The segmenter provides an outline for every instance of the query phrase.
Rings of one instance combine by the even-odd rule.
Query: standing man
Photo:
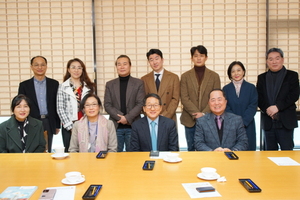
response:
[[[211,112],[203,117],[197,119],[195,137],[195,147],[197,151],[222,151],[220,152],[229,151],[240,151],[248,149],[248,140],[242,117],[225,111],[227,103],[226,97],[224,92],[220,89],[216,89],[210,92],[208,104],[210,108]]]
[[[126,55],[120,55],[117,59],[115,63],[119,77],[110,81],[106,83],[106,86],[104,100],[104,107],[106,111],[109,115],[109,119],[113,121],[116,128],[118,144],[117,151],[122,152],[124,148],[124,142],[126,147],[126,151],[130,150],[131,124],[136,120],[140,118],[140,114],[143,106],[143,99],[145,95],[143,81],[139,79],[130,76],[131,70],[131,62],[130,58]]]
[[[209,69],[205,65],[207,58],[207,50],[204,46],[200,45],[195,47],[192,47],[190,51],[191,55],[191,59],[194,64],[194,68],[182,74],[181,79],[180,85],[181,91],[181,102],[183,106],[182,114],[180,118],[181,122],[185,127],[185,131],[187,143],[188,151],[194,151],[194,141],[195,127],[196,119],[202,117],[210,111],[209,105],[207,103],[209,99],[209,94],[212,90],[217,88],[221,88],[220,83],[220,79],[219,75],[215,72]]]
[[[51,152],[52,145],[53,135],[59,133],[60,129],[60,120],[56,111],[56,99],[57,91],[59,84],[56,80],[46,77],[47,61],[45,57],[41,56],[36,56],[31,59],[31,69],[35,75],[31,79],[21,82],[19,86],[18,94],[23,94],[27,96],[31,101],[30,116],[40,120],[43,122],[44,132],[45,138],[47,142],[46,149],[49,152]]]
[[[177,75],[171,72],[164,69],[163,64],[164,61],[162,52],[158,49],[150,49],[146,55],[149,63],[153,71],[149,73],[141,78],[144,81],[145,91],[146,94],[154,93],[159,95],[161,99],[162,103],[162,107],[160,115],[161,115],[174,120],[176,123],[176,110],[178,106],[179,102],[180,94],[180,84],[179,79]]]
[[[145,96],[143,103],[144,105],[143,109],[146,115],[146,116],[138,120],[132,124],[131,149],[133,151],[179,151],[178,139],[178,135],[175,121],[160,115],[162,108],[162,102],[158,94],[151,93]]]
[[[281,150],[293,150],[294,146],[293,135],[294,129],[299,125],[297,124],[296,107],[295,103],[299,98],[299,82],[298,73],[290,70],[287,70],[283,64],[284,62],[284,55],[282,50],[278,48],[271,48],[266,54],[266,62],[269,69],[268,71],[259,75],[257,83],[258,101],[258,105],[261,111],[262,123],[262,129],[264,130],[266,150],[278,150],[278,143]]]

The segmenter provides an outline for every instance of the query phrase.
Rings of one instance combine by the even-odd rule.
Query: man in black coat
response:
[[[36,56],[31,59],[31,68],[34,74],[32,78],[24,81],[19,84],[18,94],[23,94],[27,96],[31,100],[31,104],[30,115],[31,116],[42,121],[44,128],[44,134],[48,136],[45,138],[48,144],[48,148],[46,148],[50,153],[51,151],[53,135],[58,133],[60,130],[60,120],[57,114],[56,103],[56,99],[57,91],[59,84],[56,80],[46,77],[47,64],[47,60],[42,56]]]
[[[266,58],[269,69],[268,71],[259,75],[257,83],[258,101],[258,105],[261,110],[262,124],[262,128],[265,133],[265,138],[266,150],[278,150],[278,143],[281,150],[293,150],[294,146],[293,138],[294,128],[298,127],[296,112],[296,107],[295,103],[299,98],[299,82],[298,73],[290,70],[287,70],[283,64],[284,60],[283,51],[277,48],[271,48],[266,54]]]

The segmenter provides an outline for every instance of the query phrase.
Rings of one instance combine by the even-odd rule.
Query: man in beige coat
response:
[[[179,102],[180,94],[180,86],[179,77],[175,74],[171,72],[164,69],[163,64],[164,61],[162,52],[158,49],[150,49],[146,55],[149,63],[153,71],[149,73],[141,78],[144,82],[145,91],[146,95],[152,93],[158,94],[162,101],[162,109],[160,115],[167,117],[176,121],[176,110],[178,106]]]
[[[194,68],[182,74],[181,79],[180,85],[181,91],[181,102],[183,106],[182,114],[180,118],[181,122],[185,127],[185,131],[188,149],[188,151],[195,151],[194,145],[195,123],[197,118],[199,118],[205,115],[205,113],[210,112],[210,109],[208,104],[209,96],[210,92],[214,89],[219,89],[221,88],[219,75],[215,72],[205,67],[205,63],[207,59],[207,50],[204,46],[200,45],[199,46],[191,48],[191,59],[194,64]]]

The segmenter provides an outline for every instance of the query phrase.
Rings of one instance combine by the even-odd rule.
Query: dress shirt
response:
[[[45,78],[41,81],[40,81],[35,78],[34,79],[34,86],[36,94],[36,97],[38,102],[38,106],[40,111],[40,115],[47,115],[48,113],[47,107],[46,92],[46,78]]]

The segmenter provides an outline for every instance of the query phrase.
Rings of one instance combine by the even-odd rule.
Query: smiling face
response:
[[[162,109],[162,107],[163,106],[159,105],[159,101],[158,99],[153,97],[149,97],[149,99],[148,97],[143,108],[144,111],[148,117],[149,118],[153,121],[154,120],[159,116]]]
[[[231,76],[232,80],[237,81],[238,81],[242,80],[243,76],[244,78],[245,72],[240,65],[237,64],[233,66],[231,70]]]
[[[23,99],[20,103],[19,105],[16,105],[13,111],[13,115],[14,114],[16,119],[21,122],[22,122],[28,117],[30,110],[29,106],[25,100]]]
[[[45,60],[41,57],[36,57],[32,62],[31,68],[35,76],[45,76],[45,75],[47,68],[47,64]]]
[[[191,59],[194,64],[194,66],[199,67],[201,67],[205,66],[205,63],[208,57],[204,54],[199,53],[199,52],[200,51],[196,50]]]
[[[131,74],[130,73],[131,66],[129,61],[128,58],[124,57],[120,57],[122,58],[119,58],[116,62],[117,71],[118,75],[122,77],[125,77]]]
[[[281,57],[280,53],[276,52],[272,52],[268,54],[267,63],[267,64],[269,68],[272,72],[276,72],[282,69],[283,67],[284,59],[285,58]]]
[[[226,107],[227,101],[223,95],[222,91],[216,90],[217,91],[212,91],[210,94],[209,103],[210,111],[216,115],[222,115],[224,112]]]
[[[88,118],[94,118],[98,117],[98,116],[100,109],[100,105],[98,103],[97,99],[94,97],[88,97],[84,105],[84,112]]]
[[[83,71],[83,67],[81,65],[78,61],[75,61],[71,63],[69,69],[68,67],[68,71],[73,79],[80,79],[81,76]]]
[[[152,54],[151,56],[150,54],[148,61],[150,65],[153,70],[154,71],[158,73],[161,72],[162,68],[163,70],[163,63],[164,59],[160,56],[157,54]]]

